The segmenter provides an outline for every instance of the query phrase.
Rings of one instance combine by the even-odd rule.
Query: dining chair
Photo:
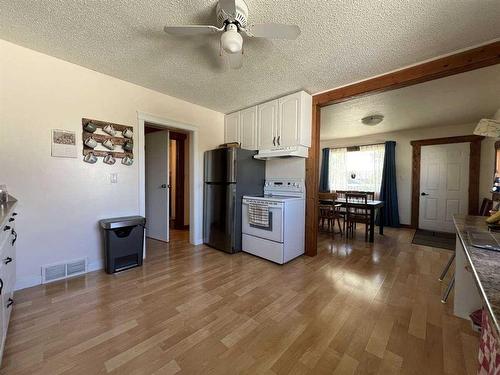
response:
[[[345,231],[347,238],[350,232],[352,238],[354,234],[356,227],[356,223],[365,224],[365,241],[368,241],[368,237],[370,226],[370,212],[368,204],[368,195],[364,193],[355,192],[357,193],[346,193],[346,222],[347,228]]]
[[[341,227],[340,220],[341,216],[339,210],[340,205],[336,204],[337,194],[335,193],[330,193],[320,192],[318,198],[319,196],[319,223],[320,227],[324,229],[325,223],[326,222],[328,231],[332,230],[332,236],[335,237],[335,222],[337,222],[341,236],[343,232]]]

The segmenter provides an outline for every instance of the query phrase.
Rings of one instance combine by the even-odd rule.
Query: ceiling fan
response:
[[[221,33],[220,44],[220,55],[227,54],[231,68],[236,69],[242,67],[243,47],[243,38],[241,34],[250,37],[277,39],[284,39],[295,40],[300,34],[300,29],[297,25],[274,24],[248,24],[248,8],[244,0],[219,0],[216,8],[217,22],[218,26],[204,25],[168,26],[164,26],[164,31],[169,34],[176,35],[191,35]]]

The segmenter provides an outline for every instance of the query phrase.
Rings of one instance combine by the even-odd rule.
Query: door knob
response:
[[[422,191],[421,196],[427,196],[430,194],[423,192]]]
[[[164,189],[168,187],[167,186],[166,184],[162,184],[160,187]]]

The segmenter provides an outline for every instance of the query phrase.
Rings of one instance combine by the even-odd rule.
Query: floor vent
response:
[[[87,258],[82,258],[62,263],[42,266],[42,282],[43,284],[67,278],[83,274],[87,272]]]

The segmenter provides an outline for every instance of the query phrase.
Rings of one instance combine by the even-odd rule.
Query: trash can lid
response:
[[[103,219],[99,221],[100,225],[103,229],[113,229],[125,227],[141,225],[145,225],[146,219],[141,216],[128,216],[126,217],[119,217],[115,218]]]

